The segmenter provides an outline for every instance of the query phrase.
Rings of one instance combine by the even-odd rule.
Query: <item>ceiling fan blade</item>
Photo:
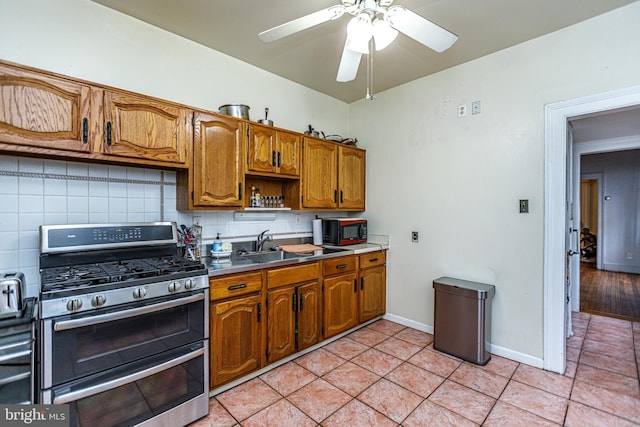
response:
[[[458,36],[402,6],[394,6],[388,9],[389,22],[392,27],[430,48],[438,52],[442,52],[450,47],[458,38]]]
[[[357,74],[362,55],[362,53],[351,50],[347,48],[348,40],[345,44],[336,79],[339,82],[346,82],[354,80]]]
[[[331,20],[339,18],[344,14],[345,6],[341,5],[336,5],[296,19],[264,31],[258,34],[259,38],[265,42],[271,42],[288,36],[295,33],[312,27]]]

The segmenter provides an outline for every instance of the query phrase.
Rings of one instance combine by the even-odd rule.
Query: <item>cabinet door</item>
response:
[[[337,207],[337,187],[338,147],[334,144],[314,139],[305,138],[303,150],[303,162],[304,166],[303,173],[303,207],[308,208],[333,208]]]
[[[249,156],[248,167],[249,171],[262,172],[276,172],[277,158],[275,130],[269,127],[267,127],[251,124],[249,132]]]
[[[218,303],[212,304],[210,312],[211,319],[210,332],[210,384],[211,388],[236,378],[261,367],[262,333],[261,329],[262,321],[262,309],[259,295],[255,295]]]
[[[360,271],[360,293],[359,297],[360,319],[361,323],[381,315],[385,313],[386,309],[386,268],[382,266],[364,269]]]
[[[303,285],[298,288],[298,315],[297,350],[302,350],[317,343],[322,339],[321,334],[322,296],[319,282],[315,282]]]
[[[324,280],[324,337],[328,338],[339,333],[350,329],[358,324],[358,287],[356,277],[356,272],[329,278]]]
[[[197,112],[194,116],[194,166],[192,171],[193,187],[193,205],[205,207],[211,206],[222,207],[243,207],[242,199],[244,179],[244,172],[241,161],[243,150],[243,125],[241,121],[226,116]]]
[[[277,131],[276,137],[277,156],[276,160],[279,173],[284,175],[299,176],[300,170],[300,161],[301,139],[300,135],[293,133]]]
[[[293,353],[296,349],[295,337],[296,331],[296,303],[294,298],[297,298],[295,287],[289,287],[269,291],[267,304],[268,308],[268,346],[267,359],[269,363],[276,361]]]
[[[51,149],[82,152],[90,150],[89,135],[92,124],[90,116],[91,90],[89,86],[44,75],[0,63],[0,142]]]
[[[339,184],[339,207],[352,210],[365,210],[365,151],[349,147],[341,147],[339,149],[339,172],[338,176]]]
[[[104,94],[103,102],[104,108],[104,122],[102,152],[109,155],[137,158],[180,164],[185,164],[187,146],[190,141],[187,135],[190,128],[191,111],[179,106],[136,95],[114,92],[106,90]]]

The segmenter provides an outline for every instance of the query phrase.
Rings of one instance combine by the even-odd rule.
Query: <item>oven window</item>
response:
[[[90,427],[111,426],[130,426],[152,418],[168,410],[206,393],[205,384],[205,353],[195,358],[142,379],[124,384],[118,387],[70,402],[71,426],[86,426]],[[115,369],[108,373],[101,374],[92,379],[74,382],[72,386],[54,389],[54,396],[64,395],[64,393],[97,387],[108,381],[116,380],[152,367],[167,360],[172,360],[194,349],[190,348],[183,348],[161,357],[149,358],[145,365],[138,362],[126,369]]]
[[[186,305],[112,321],[60,331],[52,331],[51,350],[52,354],[51,373],[53,385],[82,377],[184,345],[202,340],[205,336],[204,301],[197,301]]]

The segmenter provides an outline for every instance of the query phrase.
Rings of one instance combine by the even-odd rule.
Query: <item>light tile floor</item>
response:
[[[562,376],[494,355],[486,366],[481,367],[433,350],[433,336],[386,320],[376,322],[210,399],[210,415],[194,423],[191,427],[236,426],[379,426],[574,426],[640,426],[640,393],[638,369],[640,362],[640,324],[582,313],[573,313],[574,336],[567,340],[567,372]]]

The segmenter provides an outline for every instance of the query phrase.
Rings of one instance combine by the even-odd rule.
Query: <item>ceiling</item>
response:
[[[134,0],[92,0],[109,7],[310,88],[348,103],[363,99],[366,87],[366,55],[363,56],[357,78],[351,82],[341,83],[335,81],[346,35],[346,25],[350,15],[320,25],[271,43],[264,43],[257,38],[259,32],[339,3],[341,0]],[[404,6],[459,36],[458,41],[444,53],[437,53],[401,33],[387,49],[374,53],[373,94],[509,47],[582,21],[633,2],[633,0],[396,0],[395,4]]]

